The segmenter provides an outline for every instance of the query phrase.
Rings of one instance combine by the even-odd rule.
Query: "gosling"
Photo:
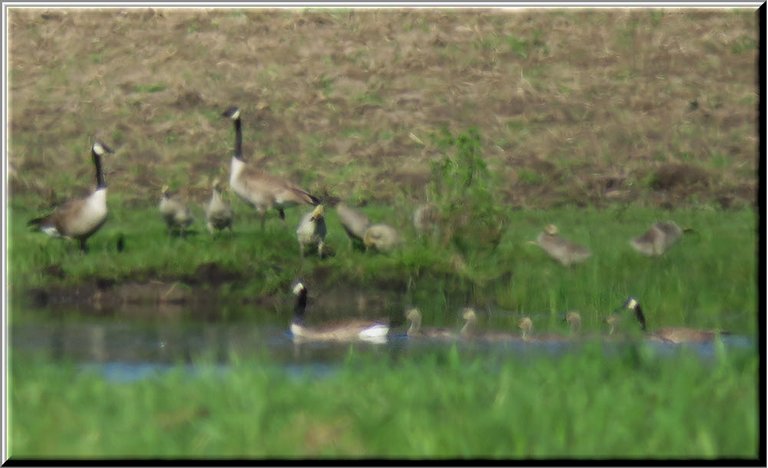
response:
[[[212,186],[212,193],[211,198],[205,209],[206,218],[208,231],[212,234],[227,229],[232,232],[233,212],[229,203],[223,199],[221,193],[222,187],[219,179],[214,179]]]
[[[363,240],[367,229],[371,224],[370,220],[365,214],[353,209],[345,204],[340,202],[335,207],[340,222],[353,246],[362,250],[365,248]]]
[[[544,232],[540,233],[535,243],[541,247],[546,253],[566,267],[586,261],[591,256],[591,252],[588,248],[570,241],[561,237],[558,233],[558,229],[554,224],[550,224],[545,227]]]
[[[396,230],[392,227],[385,224],[380,223],[369,226],[365,232],[363,240],[366,250],[373,249],[385,253],[393,251],[400,243],[400,237]]]
[[[643,234],[630,240],[630,245],[638,252],[647,256],[661,256],[681,238],[683,231],[676,223],[671,221],[667,222],[659,222],[655,223]]]
[[[324,216],[324,206],[321,204],[315,207],[311,212],[305,214],[302,218],[297,228],[296,233],[300,248],[301,257],[303,258],[305,254],[305,248],[310,247],[317,247],[318,257],[323,258],[324,254],[325,239],[327,231]]]
[[[188,228],[193,222],[193,217],[190,210],[182,200],[175,198],[169,190],[168,186],[164,185],[161,190],[162,195],[159,205],[159,210],[167,226],[169,234],[173,235],[175,234],[183,236]]]
[[[408,338],[417,338],[421,337],[441,339],[453,339],[457,338],[457,334],[450,330],[439,328],[421,328],[422,318],[421,311],[417,308],[413,307],[406,310],[406,318],[410,323],[407,333]]]

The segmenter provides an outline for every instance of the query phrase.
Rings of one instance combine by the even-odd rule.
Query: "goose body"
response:
[[[568,266],[586,261],[591,256],[591,252],[588,248],[572,242],[560,236],[557,228],[554,224],[550,224],[545,227],[544,232],[540,233],[535,242],[548,254],[563,265]]]
[[[107,187],[102,168],[101,156],[114,152],[102,142],[96,141],[92,146],[91,150],[93,162],[95,168],[97,185],[94,191],[89,196],[69,200],[58,207],[49,215],[30,220],[28,224],[51,236],[75,239],[79,241],[80,248],[83,252],[87,252],[87,239],[100,229],[107,219],[108,214],[107,203]]]
[[[233,214],[230,204],[222,198],[220,187],[220,183],[217,178],[212,185],[212,193],[211,198],[205,208],[207,227],[210,233],[227,229],[232,230]]]
[[[389,329],[389,325],[380,322],[360,320],[356,320],[338,323],[321,327],[310,327],[306,325],[304,320],[306,312],[307,290],[302,282],[297,282],[293,288],[293,292],[296,297],[293,319],[290,325],[290,331],[295,341],[338,341],[342,342],[357,341],[386,342]]]
[[[382,223],[370,225],[366,230],[363,239],[366,249],[373,248],[382,252],[389,252],[395,249],[400,244],[400,238],[398,232],[392,227]]]
[[[371,224],[369,218],[364,214],[350,207],[343,203],[338,203],[335,208],[339,219],[348,237],[352,243],[359,246],[363,245],[363,241],[366,231]]]
[[[168,186],[163,186],[161,193],[161,198],[158,207],[162,217],[165,222],[168,229],[169,233],[176,233],[183,234],[186,229],[193,223],[193,216],[188,206],[180,199],[173,196],[169,190]]]
[[[323,205],[318,205],[310,212],[305,214],[300,222],[296,231],[297,237],[299,243],[301,256],[303,257],[305,253],[305,248],[310,247],[317,247],[318,256],[323,257],[326,233],[327,233],[324,217],[324,210]]]
[[[281,219],[285,219],[284,209],[303,204],[315,205],[319,204],[319,200],[297,185],[278,177],[269,174],[264,171],[250,168],[246,164],[242,152],[242,127],[240,115],[240,110],[236,107],[230,107],[222,115],[233,120],[235,131],[235,151],[231,161],[229,184],[232,189],[241,199],[255,208],[260,215],[263,228],[267,210],[274,208],[277,209]]]
[[[675,223],[670,221],[668,222],[659,222],[655,223],[643,234],[630,240],[631,246],[638,252],[647,256],[660,256],[679,240],[684,231]]]
[[[416,308],[411,308],[406,311],[406,318],[410,323],[407,332],[407,336],[410,338],[424,338],[447,339],[454,339],[458,337],[457,333],[448,329],[436,328],[421,328],[422,318],[420,310]]]
[[[718,335],[728,334],[728,332],[713,330],[703,330],[684,327],[667,327],[648,332],[646,325],[646,320],[640,304],[635,298],[631,297],[625,302],[624,307],[633,312],[647,338],[654,341],[659,341],[673,343],[677,344],[682,343],[706,342],[714,340]]]

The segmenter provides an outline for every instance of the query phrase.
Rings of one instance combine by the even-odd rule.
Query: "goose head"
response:
[[[106,154],[114,154],[114,151],[104,143],[96,139],[92,146],[92,151],[95,155],[102,156]]]
[[[560,232],[559,231],[556,225],[552,224],[547,224],[544,229],[544,232],[549,235],[556,235]]]
[[[324,215],[324,208],[322,204],[316,206],[312,212],[310,219],[312,221],[316,221],[322,219]]]
[[[635,316],[640,323],[642,331],[646,331],[646,320],[640,304],[635,297],[630,296],[624,303],[622,307],[633,312],[634,312]]]
[[[237,106],[232,106],[228,108],[222,113],[222,116],[235,120],[239,119],[240,115],[240,110]]]

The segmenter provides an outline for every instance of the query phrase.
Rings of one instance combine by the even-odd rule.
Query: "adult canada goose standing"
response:
[[[302,218],[296,231],[297,236],[300,248],[300,254],[303,259],[306,247],[312,247],[317,246],[318,256],[322,258],[324,254],[325,237],[327,232],[324,217],[324,209],[323,205],[318,205],[310,212],[305,214]]]
[[[675,223],[670,221],[668,222],[659,222],[655,223],[643,234],[630,240],[631,246],[640,253],[647,256],[660,256],[679,240],[684,231]]]
[[[244,159],[242,151],[242,127],[240,113],[240,109],[236,107],[231,107],[224,111],[222,115],[233,120],[235,131],[235,150],[231,161],[230,178],[230,187],[240,198],[254,207],[260,213],[262,229],[264,225],[266,213],[270,208],[276,208],[281,219],[285,220],[285,208],[302,204],[318,205],[320,200],[295,184],[280,178],[268,174],[264,171],[248,168]]]
[[[421,311],[417,308],[413,307],[406,310],[405,318],[410,322],[407,332],[407,337],[421,337],[443,339],[452,339],[457,338],[457,334],[453,331],[447,329],[437,328],[421,328],[422,318]]]
[[[400,244],[400,238],[396,230],[392,227],[382,223],[369,225],[364,234],[363,241],[366,249],[374,248],[381,252],[389,252],[395,249]]]
[[[307,289],[301,281],[297,281],[291,290],[296,297],[292,322],[289,328],[295,341],[360,341],[385,342],[389,331],[389,325],[380,322],[357,320],[338,323],[319,328],[309,327],[305,324],[305,320],[307,301]]]
[[[652,332],[647,332],[646,319],[639,303],[634,297],[629,297],[625,302],[623,307],[633,312],[641,327],[642,331],[646,333],[648,338],[652,340],[674,343],[699,342],[704,342],[711,341],[721,334],[729,334],[728,332],[709,330],[703,330],[681,327],[668,327],[659,329]]]
[[[369,218],[364,214],[348,206],[340,201],[335,208],[339,219],[352,245],[358,248],[364,249],[364,243],[363,241],[366,231],[371,224]]]
[[[545,228],[544,232],[540,233],[535,243],[539,246],[553,258],[565,266],[569,266],[573,264],[584,262],[591,256],[591,251],[587,248],[572,242],[563,238],[559,235],[557,227],[553,224],[549,224]]]
[[[217,177],[212,184],[212,193],[211,198],[205,208],[207,227],[211,234],[226,229],[232,230],[233,214],[230,204],[222,198],[220,181]]]
[[[108,212],[107,205],[107,184],[103,173],[101,157],[105,154],[114,152],[107,145],[99,141],[94,141],[91,150],[96,176],[96,189],[89,195],[82,198],[71,199],[58,207],[49,215],[33,219],[28,222],[28,226],[33,226],[51,236],[78,239],[80,251],[87,252],[87,239],[97,231],[107,219]]]
[[[180,199],[174,196],[170,191],[168,186],[164,185],[161,190],[161,198],[158,207],[161,214],[167,226],[169,234],[174,235],[184,235],[187,228],[192,224],[194,219],[188,206]]]

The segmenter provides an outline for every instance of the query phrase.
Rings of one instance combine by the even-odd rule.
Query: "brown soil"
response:
[[[106,163],[108,182],[129,207],[156,202],[160,185],[167,182],[201,201],[208,196],[207,182],[227,172],[232,143],[232,126],[218,114],[234,102],[243,108],[246,154],[273,172],[289,177],[320,194],[359,201],[387,201],[404,194],[415,201],[423,198],[430,162],[441,155],[431,136],[444,126],[457,133],[473,126],[481,131],[485,158],[497,176],[502,199],[518,208],[636,202],[674,206],[703,201],[730,207],[754,203],[758,154],[757,16],[754,10],[424,10],[113,9],[101,10],[11,8],[9,12],[10,183],[13,195],[29,195],[36,208],[48,206],[93,183],[87,150],[95,136],[118,148],[117,156]]]

